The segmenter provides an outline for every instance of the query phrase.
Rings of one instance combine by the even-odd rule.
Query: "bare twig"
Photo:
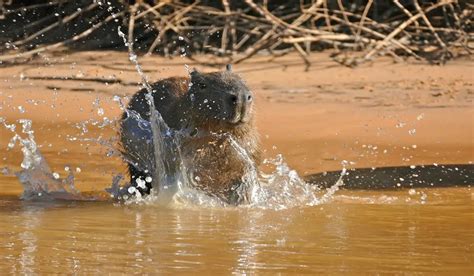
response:
[[[131,50],[133,50],[134,38],[134,30],[135,20],[135,16],[138,6],[138,4],[136,3],[130,7],[129,21],[128,30],[128,44],[130,48],[131,46]]]
[[[342,14],[345,22],[350,22],[348,18],[346,12],[345,14],[345,9],[343,5],[342,0],[337,0],[338,5],[340,10],[343,12]],[[349,28],[352,34],[355,35],[355,34],[352,28]]]
[[[221,44],[221,51],[224,52],[227,48],[228,40],[227,38],[230,26],[231,18],[230,19],[231,14],[230,7],[228,0],[222,0],[222,4],[223,4],[226,15],[225,21],[225,25],[222,33]]]
[[[377,44],[375,48],[371,50],[365,55],[363,59],[365,60],[369,60],[370,59],[391,40],[403,30],[408,26],[420,18],[425,13],[442,6],[454,2],[452,1],[446,0],[448,1],[443,1],[433,5],[427,8],[424,13],[419,13],[411,17],[398,26],[398,27]]]
[[[356,37],[359,37],[361,32],[361,28],[364,26],[364,22],[371,7],[373,2],[373,0],[368,0],[368,2],[364,9],[362,16],[360,20],[358,28],[357,27]],[[346,21],[348,21],[347,19]]]
[[[138,20],[143,17],[149,13],[153,13],[156,16],[160,16],[160,13],[156,11],[158,10],[167,4],[167,2],[161,2],[153,6],[153,7],[146,3],[140,3],[148,9],[135,16],[135,20]]]
[[[418,2],[418,0],[413,0],[414,4],[418,12],[421,16],[423,20],[428,27],[431,31],[442,48],[446,51],[447,51],[447,47],[446,45],[441,39],[438,34],[434,29],[431,23],[424,12],[422,10]]]
[[[293,46],[300,55],[304,61],[305,65],[305,71],[308,71],[311,64],[307,57],[307,54],[305,52],[298,43],[293,43]]]
[[[271,41],[275,39],[275,33],[273,29],[272,31],[270,31],[266,34],[256,43],[251,47],[247,49],[244,56],[239,58],[234,61],[235,64],[242,62],[242,61],[251,57],[254,55],[267,44]]]

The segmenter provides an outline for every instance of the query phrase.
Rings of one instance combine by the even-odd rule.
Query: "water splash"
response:
[[[342,179],[346,172],[344,168],[339,179],[333,186],[326,190],[320,190],[316,185],[308,184],[293,170],[285,163],[282,155],[278,155],[273,159],[264,160],[264,164],[275,167],[273,172],[268,174],[261,173],[246,151],[231,135],[223,134],[229,140],[230,144],[237,154],[246,163],[246,172],[237,191],[244,199],[243,208],[257,208],[278,210],[301,206],[312,206],[328,202],[343,183]],[[22,119],[18,121],[21,125],[21,134],[17,133],[17,126],[0,119],[4,126],[14,134],[8,146],[11,150],[19,143],[23,154],[23,159],[21,164],[22,170],[15,173],[24,188],[22,198],[26,200],[53,200],[57,199],[76,200],[86,200],[74,186],[74,176],[70,168],[65,170],[70,174],[62,180],[57,173],[53,172],[37,146],[31,120]],[[163,183],[159,186],[160,190],[148,196],[143,196],[120,185],[123,179],[121,175],[115,176],[112,185],[108,192],[116,198],[125,199],[125,204],[136,204],[169,205],[179,208],[187,208],[195,206],[204,207],[218,207],[229,206],[217,197],[211,196],[193,188],[194,182],[188,176],[186,164],[180,159],[180,169],[173,174],[162,173]],[[177,156],[180,157],[179,144],[182,132],[173,132],[165,125],[161,125],[155,121],[156,126],[160,134],[160,148],[157,154],[161,154],[163,162],[168,162]],[[128,119],[139,120],[137,125],[151,138],[152,123],[135,116],[139,115],[131,113]],[[169,186],[169,183],[177,183],[173,186]],[[167,167],[166,163],[162,166]]]
[[[124,45],[128,47],[129,59],[135,66],[136,71],[140,75],[142,84],[147,91],[146,98],[149,105],[149,110],[151,110],[149,126],[151,130],[153,150],[148,152],[153,152],[153,156],[154,164],[149,164],[151,169],[151,174],[153,179],[152,186],[153,187],[151,196],[162,201],[169,201],[180,186],[184,186],[187,182],[187,177],[182,173],[177,174],[171,171],[171,160],[176,160],[180,165],[181,171],[183,171],[183,164],[178,147],[179,142],[177,136],[172,135],[172,131],[167,125],[158,111],[155,107],[153,95],[153,88],[149,83],[146,75],[139,64],[137,56],[133,49],[133,41],[127,41],[126,35],[121,30],[120,25],[117,30],[119,36],[123,39]],[[146,124],[140,117],[135,116],[135,120],[129,123]],[[171,156],[173,152],[178,153],[177,156]],[[135,196],[139,193],[135,191]]]
[[[152,168],[152,191],[150,195],[142,196],[135,188],[128,189],[129,193],[136,195],[128,201],[128,203],[150,203],[155,204],[172,203],[184,205],[194,205],[214,207],[227,205],[219,199],[208,195],[195,189],[194,180],[190,175],[186,162],[181,154],[180,145],[185,133],[170,129],[164,121],[161,115],[155,107],[153,96],[153,89],[143,71],[133,50],[133,41],[128,41],[125,35],[118,26],[118,34],[123,40],[124,45],[128,47],[129,59],[135,66],[136,71],[140,75],[142,84],[147,91],[146,97],[151,111],[150,121],[145,120],[138,114],[132,111],[126,111],[128,116],[125,120],[126,128],[138,132],[137,139],[144,139],[148,142],[145,149],[132,159],[140,161],[147,168]],[[231,135],[224,134],[229,141],[231,146],[246,165],[245,173],[242,179],[242,184],[237,187],[235,191],[247,206],[251,206],[264,208],[281,209],[299,205],[313,205],[328,201],[331,196],[343,185],[342,178],[345,173],[345,168],[336,184],[319,198],[316,193],[321,192],[316,186],[308,184],[284,163],[281,154],[275,160],[267,160],[267,164],[274,164],[275,172],[268,175],[260,174],[255,163],[246,151]],[[178,171],[171,170],[178,163]],[[152,158],[148,155],[153,152]]]
[[[74,186],[74,176],[71,170],[66,178],[61,179],[57,173],[53,172],[37,146],[32,128],[32,121],[24,119],[18,120],[22,127],[22,131],[23,137],[16,132],[15,124],[7,124],[4,119],[0,120],[6,128],[15,133],[8,145],[9,150],[13,149],[18,142],[21,146],[21,150],[23,154],[23,159],[21,165],[22,170],[15,173],[24,189],[21,198],[27,200],[34,200],[69,199],[73,199],[78,193]]]
[[[343,169],[339,178],[330,188],[323,190],[316,185],[305,182],[296,171],[291,169],[284,161],[283,155],[279,154],[273,159],[267,159],[263,162],[269,166],[273,166],[273,172],[266,174],[259,171],[256,165],[245,150],[231,135],[223,134],[229,140],[232,147],[246,165],[245,175],[242,178],[242,184],[238,186],[236,191],[243,200],[240,206],[244,208],[255,208],[281,210],[295,207],[308,206],[313,206],[329,202],[343,184],[343,178],[346,173],[346,167],[350,163],[346,161],[342,162]],[[217,197],[211,196],[201,191],[194,188],[194,181],[190,178],[186,178],[187,185],[183,185],[183,181],[178,183],[177,188],[171,196],[166,198],[166,204],[178,208],[203,207],[213,208],[216,207],[224,207],[229,205]],[[141,195],[129,199],[126,204],[164,204],[157,194],[143,197]],[[188,176],[187,168],[181,168],[180,173],[183,178]]]
[[[274,167],[274,171],[269,174],[260,173],[259,182],[259,188],[253,196],[249,206],[258,208],[279,210],[302,206],[313,206],[329,202],[343,184],[343,178],[346,173],[346,163],[343,161],[343,169],[339,178],[330,188],[323,190],[316,185],[305,182],[296,171],[291,169],[284,160],[283,155],[279,154],[273,159],[267,159],[263,162]]]
[[[121,175],[114,177],[111,188],[106,191],[116,198],[125,199],[125,204],[170,204],[176,207],[187,207],[194,206],[217,207],[228,205],[218,198],[193,188],[197,186],[192,178],[188,168],[193,164],[188,164],[182,155],[180,145],[186,133],[170,129],[154,105],[153,88],[149,83],[138,61],[137,56],[133,51],[133,42],[127,42],[125,35],[119,28],[118,33],[123,39],[125,44],[129,49],[129,59],[134,65],[141,78],[142,85],[148,92],[146,96],[151,111],[150,120],[145,120],[136,113],[126,110],[118,97],[113,98],[128,115],[124,122],[131,125],[131,129],[137,130],[137,135],[150,141],[149,146],[151,150],[145,150],[147,155],[152,152],[153,158],[146,156],[139,156],[146,166],[151,169],[150,179],[139,180],[141,184],[137,182],[139,186],[147,182],[152,183],[153,189],[150,195],[142,196],[134,186],[120,185],[123,179]],[[275,159],[268,159],[264,163],[274,167],[274,171],[268,175],[259,171],[256,165],[245,149],[230,134],[215,134],[224,135],[245,165],[245,173],[242,178],[242,184],[237,187],[235,192],[243,199],[244,206],[250,208],[254,207],[259,208],[279,210],[299,206],[311,206],[328,202],[343,183],[342,178],[345,174],[345,168],[338,181],[331,188],[324,191],[313,185],[307,183],[293,170],[284,161],[282,155],[278,155]],[[22,126],[22,134],[17,134],[15,124],[8,125],[3,118],[0,123],[15,134],[7,147],[12,148],[19,142],[23,153],[22,170],[16,174],[24,188],[23,200],[83,199],[74,186],[74,177],[72,170],[68,170],[69,175],[62,180],[57,173],[53,172],[37,146],[32,128],[32,122],[28,120],[19,120]],[[89,120],[76,124],[83,134],[88,132],[87,124],[91,124],[100,128],[110,125],[114,122],[104,117],[104,122]],[[96,105],[98,114],[102,116],[104,112],[97,100]],[[71,140],[84,140],[88,138],[67,137]],[[179,168],[176,172],[170,168],[176,168],[177,163]]]

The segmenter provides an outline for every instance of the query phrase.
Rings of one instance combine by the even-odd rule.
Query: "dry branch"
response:
[[[150,54],[159,53],[167,56],[185,55],[196,60],[195,54],[210,54],[215,56],[211,62],[241,62],[264,50],[273,57],[295,51],[300,55],[306,66],[310,65],[308,56],[311,51],[334,47],[337,51],[335,60],[342,60],[336,56],[351,51],[354,58],[344,60],[344,64],[352,66],[368,61],[378,56],[387,55],[399,60],[403,57],[412,57],[434,63],[441,63],[461,50],[470,54],[474,37],[472,25],[473,4],[451,0],[414,1],[403,5],[399,0],[359,1],[325,0],[294,0],[285,2],[268,0],[221,1],[191,1],[168,0],[126,1],[122,0],[78,2],[70,0],[55,0],[47,2],[4,11],[5,19],[0,21],[0,28],[17,19],[17,11],[33,15],[34,11],[43,12],[43,16],[24,24],[22,30],[8,29],[0,39],[0,51],[8,53],[0,57],[0,62],[32,55],[64,46],[72,47],[77,40],[85,39],[102,27],[112,28],[109,33],[115,33],[119,24],[128,27],[128,44],[134,44],[134,49]],[[44,40],[44,45],[31,45],[36,38],[51,35],[61,26],[71,26],[81,24],[81,20],[99,22],[86,30],[79,30],[77,34],[54,41],[54,37]],[[44,12],[48,6],[52,7],[69,5],[69,13],[59,20],[51,23],[52,15]],[[124,20],[109,25],[113,18],[111,13],[120,14]],[[100,42],[101,35],[94,37],[94,43]],[[124,48],[120,38],[115,46]],[[82,4],[80,9],[70,8]],[[103,44],[111,43],[104,38]]]

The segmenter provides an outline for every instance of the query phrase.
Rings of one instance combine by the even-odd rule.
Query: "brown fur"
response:
[[[239,76],[230,71],[204,74],[193,72],[190,77],[176,77],[165,79],[153,84],[153,95],[155,106],[169,127],[174,130],[180,130],[186,134],[181,145],[182,154],[197,188],[228,201],[241,201],[233,193],[234,189],[240,185],[245,169],[246,163],[230,144],[229,135],[243,147],[256,165],[260,162],[259,137],[255,125],[255,119],[252,98],[252,94]],[[144,119],[149,120],[149,106],[146,100],[146,90],[141,90],[132,97],[127,109],[135,111]],[[124,155],[133,157],[133,151],[139,150],[140,146],[130,140],[128,131],[122,122],[128,117],[125,112],[122,118],[121,138]],[[135,178],[144,176],[142,170],[137,170],[133,164],[129,164],[133,184]],[[140,163],[138,159],[131,162]]]

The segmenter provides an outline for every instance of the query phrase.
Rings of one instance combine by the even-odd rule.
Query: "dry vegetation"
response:
[[[276,57],[292,51],[297,51],[309,67],[308,55],[313,51],[332,49],[331,54],[335,61],[348,66],[354,66],[388,54],[398,61],[409,57],[438,64],[460,55],[471,55],[474,37],[472,23],[474,5],[463,1],[443,0],[432,1],[416,0],[369,0],[345,1],[341,0],[259,1],[254,0],[236,1],[225,0],[205,1],[160,1],[156,0],[140,1],[72,1],[68,0],[46,1],[10,1],[0,0],[0,62],[6,63],[27,60],[46,51],[67,47],[86,49],[109,48],[124,49],[124,45],[117,33],[118,26],[128,35],[128,40],[139,53],[157,53],[167,56],[185,55],[204,63],[238,63],[258,53]],[[200,54],[208,54],[205,59]]]

